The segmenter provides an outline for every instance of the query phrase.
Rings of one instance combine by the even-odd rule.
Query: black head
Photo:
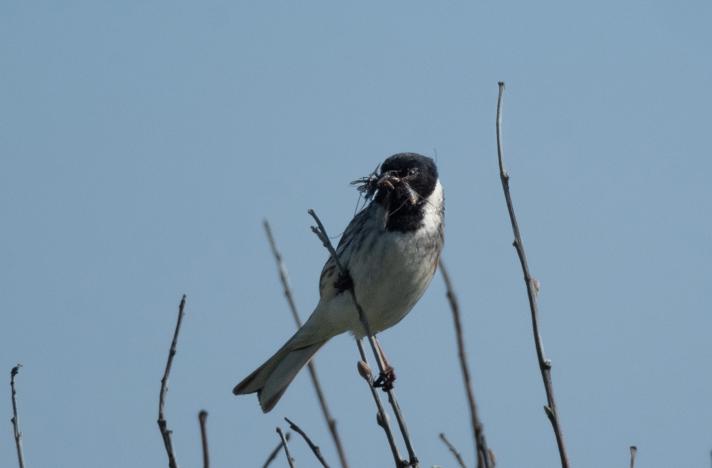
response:
[[[373,197],[374,202],[384,207],[386,211],[386,226],[387,230],[409,231],[419,228],[423,218],[423,208],[428,198],[435,190],[438,180],[438,174],[436,166],[432,159],[415,153],[400,153],[389,157],[381,165],[378,171],[370,176],[354,182],[365,195],[367,199]]]
[[[438,173],[437,168],[434,162],[431,158],[415,153],[398,153],[386,159],[381,165],[380,170],[379,179],[383,182],[392,179],[396,196],[403,195],[400,189],[405,189],[407,192],[407,186],[417,194],[420,202],[432,194],[436,186],[438,178]],[[402,184],[398,184],[399,181],[405,182]]]

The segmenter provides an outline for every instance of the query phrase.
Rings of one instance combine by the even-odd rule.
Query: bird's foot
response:
[[[381,388],[385,393],[393,389],[396,376],[394,368],[390,366],[388,366],[379,374],[378,378],[374,381],[373,386],[377,388]]]

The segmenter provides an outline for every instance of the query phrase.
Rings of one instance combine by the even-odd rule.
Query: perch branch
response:
[[[263,463],[263,468],[268,468],[269,466],[274,460],[277,456],[280,450],[282,450],[282,443],[280,438],[280,442],[277,445],[268,456],[264,464]],[[289,441],[291,437],[291,433],[287,432],[285,436],[286,441]]]
[[[332,416],[328,407],[324,393],[319,380],[313,360],[308,362],[308,370],[313,385],[325,420],[338,454],[342,468],[348,468],[348,464],[343,446],[337,430],[337,425],[336,421]],[[264,219],[263,224],[268,241],[273,255],[277,264],[280,280],[283,287],[283,291],[298,330],[302,325],[289,283],[289,281],[286,267],[281,254],[277,247],[269,222]]]
[[[159,407],[157,424],[158,424],[161,435],[163,439],[169,462],[169,468],[176,468],[178,467],[172,443],[172,430],[169,429],[164,414],[166,394],[168,390],[168,380],[173,360],[176,353],[178,336],[184,315],[184,309],[187,296],[183,295],[179,305],[178,316],[165,368],[163,376],[161,380],[161,385],[159,397]]]
[[[289,424],[290,428],[296,432],[301,435],[312,451],[321,464],[325,468],[329,468],[329,466],[325,460],[322,455],[319,447],[313,443],[313,442],[308,436],[301,428],[288,418],[284,417],[285,421]]]
[[[456,335],[459,360],[470,412],[473,435],[478,468],[491,468],[492,464],[489,456],[489,452],[482,424],[479,417],[472,384],[471,379],[464,342],[459,303],[454,291],[449,274],[441,258],[439,265],[440,269],[446,288],[446,295],[452,312]]]
[[[499,82],[496,119],[496,132],[499,172],[514,236],[513,245],[517,252],[523,273],[530,307],[533,334],[539,366],[543,381],[547,398],[547,405],[543,408],[552,426],[556,439],[562,467],[569,468],[569,462],[565,447],[563,434],[560,423],[555,401],[551,373],[552,364],[544,355],[542,339],[539,331],[537,298],[538,288],[538,282],[531,276],[524,247],[514,209],[509,186],[509,175],[504,167],[502,142],[501,137],[501,119],[502,100],[505,86],[503,82]]]
[[[288,446],[287,441],[281,429],[282,428],[277,427],[276,430],[281,440],[281,444],[284,450],[290,468],[294,468],[294,461],[290,454]]]
[[[203,468],[209,468],[210,464],[209,460],[209,456],[207,434],[207,430],[206,425],[208,414],[206,410],[201,410],[198,415],[201,437],[201,441],[203,457]]]
[[[637,454],[637,447],[635,446],[630,446],[630,468],[634,468]]]
[[[365,331],[373,354],[377,362],[380,374],[385,375],[386,370],[382,355],[378,350],[370,325],[364,312],[356,297],[353,281],[348,270],[342,265],[336,252],[321,221],[312,208],[307,211],[317,223],[317,227],[311,226],[312,230],[322,242],[324,246],[328,249],[341,275],[348,279],[347,283],[349,284],[348,290]],[[392,387],[385,386],[382,388],[386,391],[409,455],[409,460],[404,466],[419,467],[419,463],[411,442],[407,427]],[[387,419],[384,412],[379,410],[379,415],[384,422],[384,430],[387,423]],[[397,462],[396,466],[403,466],[403,460]],[[362,353],[361,359],[365,361],[365,354]],[[394,456],[396,452],[391,446]]]
[[[19,468],[24,468],[24,456],[22,446],[22,434],[19,428],[19,421],[16,400],[16,396],[15,379],[22,365],[18,363],[16,366],[11,369],[11,377],[10,381],[11,391],[11,396],[13,415],[11,419],[18,460]]]
[[[461,468],[466,468],[465,463],[461,455],[458,450],[454,447],[446,437],[444,433],[440,433],[439,436],[442,441],[447,447],[458,463]]]
[[[383,429],[388,441],[394,460],[395,466],[400,467],[407,463],[401,458],[388,418],[377,391],[377,387],[374,386],[374,380],[370,368],[367,363],[366,354],[361,340],[356,339],[357,348],[361,359],[357,365],[359,373],[367,383],[377,408],[377,423]]]

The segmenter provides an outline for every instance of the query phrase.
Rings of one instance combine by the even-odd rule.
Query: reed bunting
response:
[[[444,241],[444,197],[436,166],[432,159],[415,153],[400,153],[387,158],[376,172],[355,182],[369,204],[356,214],[344,232],[336,250],[341,263],[350,274],[352,283],[343,278],[332,257],[325,263],[319,281],[320,300],[310,318],[276,353],[235,387],[233,394],[247,394],[256,392],[263,412],[271,411],[299,371],[330,338],[348,331],[360,339],[366,334],[347,288],[352,284],[358,301],[366,316],[373,334],[396,325],[411,310],[426,290],[435,272]]]

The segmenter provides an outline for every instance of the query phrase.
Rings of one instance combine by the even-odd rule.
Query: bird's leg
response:
[[[384,367],[383,371],[379,375],[377,379],[373,382],[374,387],[381,387],[385,393],[386,392],[393,389],[393,384],[396,379],[395,369],[390,365],[381,345],[375,334],[373,338],[383,363]]]

